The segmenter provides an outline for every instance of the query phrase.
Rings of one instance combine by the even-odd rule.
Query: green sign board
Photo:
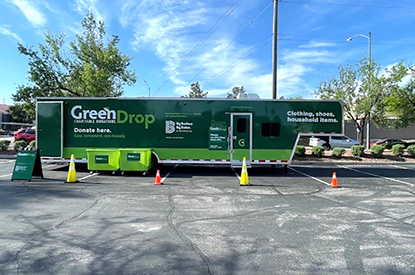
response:
[[[140,161],[140,153],[127,153],[127,161]]]
[[[209,150],[225,150],[228,148],[227,135],[227,126],[218,125],[216,126],[211,126],[210,128],[209,143]]]
[[[96,155],[95,158],[95,163],[100,164],[108,164],[108,159],[109,159],[108,155]]]
[[[43,173],[41,165],[39,150],[34,150],[32,151],[18,151],[16,158],[15,165],[13,170],[12,179],[10,180],[26,180],[30,181],[33,176],[37,176],[43,178]]]

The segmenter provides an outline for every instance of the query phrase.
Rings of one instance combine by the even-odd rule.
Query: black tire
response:
[[[148,170],[146,174],[152,174],[156,173],[156,172],[159,167],[158,159],[155,154],[152,154],[151,157],[151,161],[152,165],[150,169]]]
[[[324,146],[323,147],[325,151],[327,151],[331,150],[331,148],[330,144],[326,143],[322,145]]]

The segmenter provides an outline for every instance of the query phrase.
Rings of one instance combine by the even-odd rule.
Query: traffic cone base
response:
[[[336,173],[337,172],[333,172],[331,183],[331,187],[336,188],[340,187],[338,185],[338,183]]]
[[[240,181],[240,186],[246,186],[250,185],[248,176],[246,163],[246,159],[244,156],[243,161],[241,176]]]
[[[73,153],[71,156],[71,157],[69,169],[67,178],[66,183],[74,183],[78,182],[76,175],[75,164],[75,158]]]
[[[160,174],[160,170],[157,170],[155,181],[155,185],[161,185],[163,184],[161,180]]]

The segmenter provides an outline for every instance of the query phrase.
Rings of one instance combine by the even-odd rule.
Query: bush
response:
[[[27,142],[23,140],[18,140],[20,141],[16,141],[14,144],[14,149],[17,153],[18,150],[22,150],[26,148],[27,144]]]
[[[36,147],[36,141],[34,140],[29,143],[29,148],[30,150],[34,150]]]
[[[3,151],[7,150],[11,142],[8,140],[1,140],[0,143],[0,150]]]
[[[351,154],[354,156],[362,157],[364,154],[365,147],[362,145],[355,145],[351,147]]]
[[[385,150],[384,146],[380,145],[375,145],[373,146],[372,146],[370,150],[371,150],[371,154],[375,157],[377,158],[381,158],[383,156],[384,148]]]
[[[405,145],[401,144],[396,144],[392,146],[392,150],[391,150],[393,155],[398,156],[402,156],[404,153]]]
[[[334,156],[338,158],[340,158],[345,154],[346,150],[343,148],[337,147],[333,149],[333,154],[332,152],[333,156]]]
[[[412,157],[415,157],[415,145],[411,145],[407,147],[407,150]]]
[[[323,146],[317,145],[318,146],[313,146],[312,149],[312,154],[313,156],[322,157],[324,152],[325,151]]]
[[[305,146],[299,145],[298,145],[295,150],[295,155],[300,156],[305,156],[306,149]]]

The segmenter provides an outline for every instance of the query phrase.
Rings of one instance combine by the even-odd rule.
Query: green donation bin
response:
[[[151,167],[151,149],[133,148],[127,148],[125,149],[119,149],[120,155],[120,171],[148,171]]]
[[[87,152],[88,166],[88,170],[97,171],[115,171],[119,169],[120,157],[120,153],[118,149],[87,149],[86,152]]]

